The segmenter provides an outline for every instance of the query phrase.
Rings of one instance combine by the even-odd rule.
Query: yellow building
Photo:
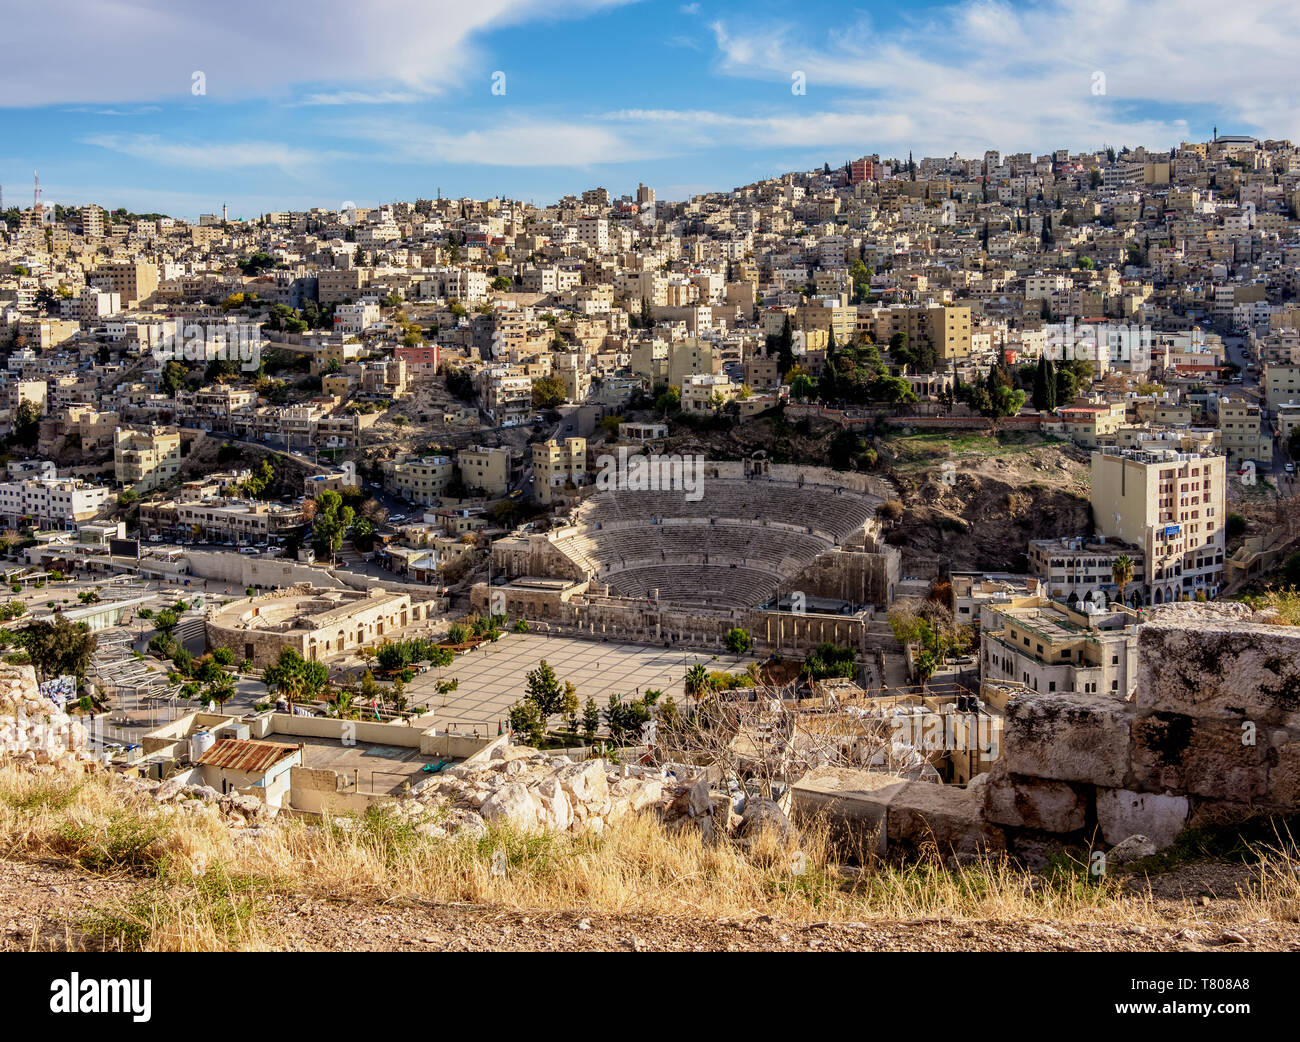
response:
[[[588,476],[586,465],[586,440],[580,437],[572,437],[561,440],[550,440],[532,445],[534,498],[541,504],[550,504],[557,490],[562,490],[570,483],[575,486],[587,483]]]
[[[463,485],[491,496],[504,496],[508,490],[509,480],[509,449],[502,447],[495,448],[473,446],[462,450],[456,455]]]
[[[157,291],[159,284],[159,273],[156,265],[141,261],[104,264],[94,272],[90,279],[91,284],[110,293],[118,293],[123,307],[129,309],[148,301]]]
[[[1107,448],[1091,454],[1091,499],[1097,533],[1142,547],[1146,564],[1146,595],[1149,603],[1162,603],[1193,598],[1199,592],[1208,597],[1218,593],[1224,570],[1227,465],[1225,458],[1163,450],[1132,451]]]
[[[428,506],[437,506],[445,488],[452,478],[453,466],[451,459],[445,456],[427,456],[417,459],[398,461],[386,461],[382,464],[383,480],[386,489],[415,503]]]
[[[146,431],[120,429],[115,433],[114,448],[115,477],[118,483],[141,492],[156,489],[179,474],[181,435],[175,428],[163,428],[155,426]]]
[[[970,307],[938,304],[925,306],[903,305],[877,309],[870,315],[869,328],[877,344],[887,345],[895,333],[905,333],[912,344],[924,341],[933,346],[939,360],[963,359],[971,353],[971,312]]]

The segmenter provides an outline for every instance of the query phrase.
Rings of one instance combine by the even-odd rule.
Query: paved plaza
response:
[[[496,735],[499,722],[504,726],[509,708],[525,695],[525,675],[545,659],[553,668],[560,682],[573,681],[582,705],[591,696],[603,711],[614,692],[634,697],[656,687],[681,702],[684,697],[684,676],[688,668],[698,662],[710,670],[743,671],[752,658],[723,654],[716,659],[706,653],[529,633],[507,633],[497,642],[458,656],[453,665],[441,670],[442,678],[457,678],[460,688],[446,696],[445,709],[433,686],[439,678],[436,670],[420,675],[406,687],[412,704],[429,706],[436,727]]]

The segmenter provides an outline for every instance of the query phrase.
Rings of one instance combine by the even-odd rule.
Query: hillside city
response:
[[[1214,892],[1237,903],[1192,921],[1184,903],[1209,884],[1170,876],[1164,916],[1134,927],[1124,904],[1138,877],[1210,833],[1300,809],[1300,498],[1300,145],[1219,133],[1175,148],[927,157],[870,155],[682,200],[595,187],[550,203],[441,197],[231,217],[218,199],[199,220],[44,200],[5,183],[0,211],[0,554],[9,600],[0,604],[0,761],[14,808],[57,770],[96,779],[122,808],[145,807],[173,871],[210,825],[233,872],[276,858],[302,873],[302,823],[334,822],[358,844],[348,871],[416,878],[432,901],[527,907],[504,833],[604,836],[610,878],[628,870],[632,842],[671,854],[708,922],[731,923],[793,874],[781,914],[825,922],[827,948],[863,945],[840,920],[868,919],[850,879],[932,857],[958,874],[1003,855],[1031,874],[1068,869],[1097,889],[1077,899],[1101,925],[992,929],[991,947],[1295,948],[1295,872]],[[360,926],[343,942],[233,915],[190,935],[76,908],[42,912],[19,897],[50,868],[0,882],[13,947],[87,947],[387,947],[403,929],[455,948],[452,922]],[[786,947],[793,929],[763,924],[752,938],[722,924],[658,936],[652,922],[597,921],[599,943],[696,947]],[[63,829],[49,846],[84,865],[125,862]],[[397,821],[411,873],[357,851],[396,836]],[[573,881],[546,899],[569,911],[598,900]],[[739,853],[725,885],[704,850],[726,842]],[[508,945],[486,918],[471,922],[472,946]],[[551,943],[528,919],[514,922],[520,947]],[[483,861],[466,870],[456,840],[469,836]],[[664,910],[623,897],[609,915]],[[574,936],[592,931],[590,912],[574,912]]]

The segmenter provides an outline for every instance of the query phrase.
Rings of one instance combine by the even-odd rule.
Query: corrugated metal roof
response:
[[[201,765],[256,773],[265,771],[286,757],[301,749],[300,745],[228,738],[222,738],[198,760]]]

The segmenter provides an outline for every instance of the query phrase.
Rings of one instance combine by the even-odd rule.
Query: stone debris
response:
[[[432,814],[441,808],[446,816],[437,823],[456,833],[468,823],[476,831],[486,832],[487,823],[499,819],[525,830],[544,829],[565,832],[600,832],[610,822],[657,805],[664,798],[665,782],[661,770],[632,765],[616,765],[599,758],[576,763],[566,756],[553,757],[532,748],[505,745],[495,748],[490,759],[459,764],[416,786],[409,799],[398,800],[399,814]]]
[[[88,731],[81,718],[64,713],[55,703],[40,694],[33,666],[2,664],[0,668],[0,755],[7,756],[12,762],[52,767],[61,770],[77,769],[82,763],[93,758],[88,746]]]
[[[1154,855],[1157,851],[1157,845],[1145,835],[1132,835],[1118,843],[1107,852],[1107,859],[1117,864],[1121,865]]]

